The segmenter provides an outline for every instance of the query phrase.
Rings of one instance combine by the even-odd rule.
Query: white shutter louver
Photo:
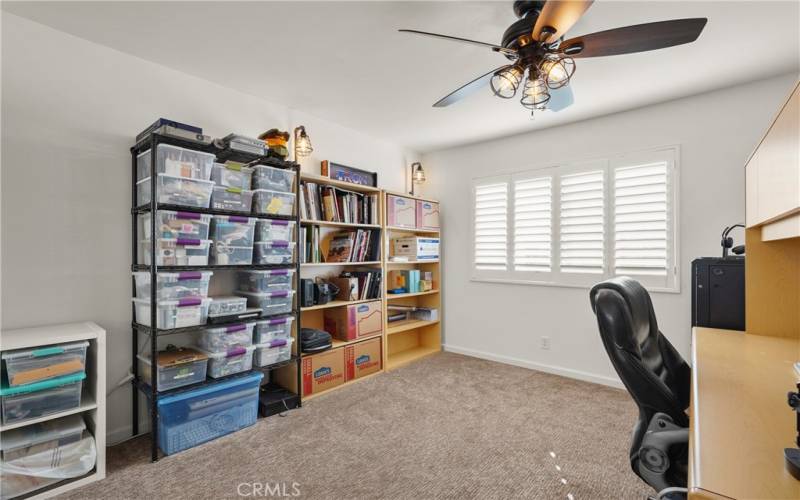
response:
[[[551,272],[552,196],[552,177],[543,177],[518,180],[514,181],[514,236],[513,240],[514,256],[514,271]]]
[[[633,166],[614,168],[614,210],[615,218],[614,249],[615,275],[661,276],[666,277],[668,273],[670,243],[668,236],[669,215],[671,211],[666,161]]]
[[[560,176],[560,253],[559,264],[561,273],[583,273],[602,274],[604,262],[604,170],[601,169]]]
[[[508,214],[508,182],[498,182],[496,183],[479,185],[475,187],[474,228],[474,252],[475,268],[481,270],[488,270],[503,271],[507,269],[508,240],[507,222]]]

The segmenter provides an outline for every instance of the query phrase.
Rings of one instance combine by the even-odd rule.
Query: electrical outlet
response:
[[[540,348],[544,350],[549,350],[550,348],[550,338],[546,336],[542,336],[541,338],[540,336]]]

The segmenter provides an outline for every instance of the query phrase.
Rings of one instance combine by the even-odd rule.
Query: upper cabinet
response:
[[[800,185],[800,85],[797,85],[746,165],[746,227],[763,225],[762,239],[780,239],[800,236]]]

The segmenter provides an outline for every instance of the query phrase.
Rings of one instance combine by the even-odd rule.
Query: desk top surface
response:
[[[740,332],[696,327],[693,332],[692,361],[692,399],[690,413],[690,457],[689,488],[693,498],[717,498],[721,496],[739,499],[800,499],[800,481],[795,480],[784,468],[783,448],[794,446],[796,435],[796,417],[787,404],[787,392],[793,389],[799,378],[792,367],[798,356],[798,340],[747,334]]]

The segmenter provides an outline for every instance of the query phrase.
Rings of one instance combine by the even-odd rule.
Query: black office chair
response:
[[[590,302],[596,315],[602,341],[616,371],[639,409],[639,418],[634,427],[630,455],[632,470],[643,480],[658,492],[657,498],[685,498],[687,485],[688,441],[688,417],[685,411],[689,404],[691,369],[659,330],[649,294],[637,281],[626,277],[619,277],[596,284],[590,291]]]

